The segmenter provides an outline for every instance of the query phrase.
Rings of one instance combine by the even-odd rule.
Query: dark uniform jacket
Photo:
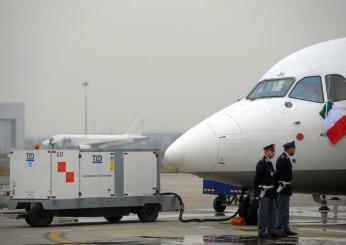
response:
[[[268,186],[276,184],[275,183],[275,173],[272,162],[269,160],[265,156],[260,160],[258,162],[256,168],[256,172],[254,180],[254,186],[256,191],[256,195],[259,196],[261,189],[257,186],[262,185]],[[275,198],[276,194],[276,192],[275,188],[266,191],[265,196],[271,198]]]
[[[287,154],[285,152],[281,154],[277,160],[276,165],[276,181],[282,181],[291,182],[293,178],[292,171],[292,165],[290,160]],[[287,195],[291,196],[292,194],[292,189],[291,185],[289,185],[285,187],[279,194],[283,195]]]

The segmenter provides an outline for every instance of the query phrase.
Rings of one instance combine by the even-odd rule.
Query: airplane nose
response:
[[[175,167],[181,172],[208,171],[216,163],[217,155],[217,149],[218,147],[216,134],[214,130],[206,124],[200,123],[188,131],[179,138],[166,150],[164,158],[167,164]]]
[[[180,142],[184,142],[181,139],[182,136],[179,138],[169,146],[165,152],[164,156],[165,162],[169,165],[177,167],[179,167],[183,164],[184,160],[184,147],[181,145],[185,144]]]

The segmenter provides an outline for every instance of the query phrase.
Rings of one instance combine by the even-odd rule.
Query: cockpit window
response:
[[[333,102],[337,102],[339,101],[346,100],[346,79],[342,75],[336,74],[332,74],[330,75],[326,75],[325,79],[326,83],[326,88],[328,96],[328,100],[332,101]]]
[[[296,84],[289,97],[297,99],[315,102],[319,102],[321,103],[324,101],[323,96],[322,85],[320,76],[313,76],[311,77],[306,77],[301,80]]]
[[[247,98],[251,100],[256,99],[262,98],[277,97],[284,97],[287,92],[292,84],[293,84],[294,80],[293,78],[284,78],[286,79],[265,80],[259,83],[252,91],[248,96]]]

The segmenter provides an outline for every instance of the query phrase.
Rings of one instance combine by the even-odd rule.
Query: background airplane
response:
[[[145,119],[141,119],[134,123],[126,133],[119,135],[105,135],[101,134],[79,135],[57,135],[51,136],[47,139],[43,141],[42,146],[45,147],[49,147],[49,144],[51,144],[56,148],[62,149],[73,148],[79,148],[84,149],[97,148],[104,147],[102,148],[113,147],[118,147],[131,144],[136,143],[140,141],[148,139],[148,136],[142,135],[144,120]]]

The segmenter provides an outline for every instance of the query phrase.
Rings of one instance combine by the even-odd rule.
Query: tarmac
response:
[[[327,197],[330,211],[319,212],[319,205],[313,201],[311,195],[299,194],[294,194],[291,203],[290,227],[300,234],[295,237],[273,240],[257,240],[257,226],[232,226],[229,221],[225,222],[184,223],[178,222],[178,213],[160,213],[157,221],[152,223],[140,223],[136,215],[125,217],[117,224],[110,224],[101,217],[97,218],[79,218],[77,223],[75,219],[56,219],[51,226],[44,228],[30,228],[23,219],[16,219],[0,215],[0,245],[11,244],[168,244],[272,244],[331,244],[346,244],[346,214],[345,199],[344,195],[338,200],[329,200],[331,196]],[[182,196],[185,203],[185,211],[184,218],[220,218],[220,215],[216,215],[212,207],[212,203],[215,196],[202,194],[202,179],[188,174],[161,174],[161,192],[175,192]],[[237,206],[231,206],[226,209],[224,216],[230,216],[237,210]]]

